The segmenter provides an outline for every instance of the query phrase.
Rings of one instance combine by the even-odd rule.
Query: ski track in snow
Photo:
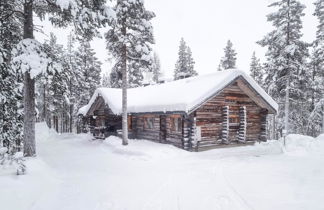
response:
[[[137,210],[260,210],[280,209],[293,210],[302,210],[306,209],[323,210],[321,203],[324,192],[324,170],[315,166],[324,164],[324,147],[315,146],[319,154],[309,156],[303,152],[284,153],[277,143],[269,143],[265,146],[260,145],[216,150],[197,153],[184,151],[169,145],[155,143],[142,140],[134,140],[126,147],[120,145],[121,141],[117,138],[110,138],[104,141],[98,140],[93,141],[91,136],[67,134],[59,135],[49,131],[42,125],[37,125],[39,133],[37,138],[38,158],[27,161],[28,169],[28,175],[8,177],[8,172],[0,173],[0,191],[0,203],[4,210]],[[17,195],[19,202],[12,201],[10,195]],[[314,180],[315,184],[310,185],[308,180]],[[312,199],[308,198],[309,194],[313,195]],[[293,164],[297,159],[299,164]],[[285,194],[285,201],[281,200]],[[311,164],[314,160],[319,162]],[[269,188],[270,192],[263,188]],[[297,192],[291,191],[297,188]]]

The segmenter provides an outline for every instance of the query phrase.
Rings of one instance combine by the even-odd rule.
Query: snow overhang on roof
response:
[[[191,111],[206,100],[220,91],[228,85],[234,80],[242,76],[247,82],[262,99],[277,112],[278,108],[278,104],[248,75],[242,71],[234,69],[229,70],[219,71],[211,74],[192,77],[184,79],[161,84],[158,84],[144,87],[132,88],[128,89],[127,93],[128,97],[128,112],[131,113],[168,112],[173,112],[178,111],[187,113]],[[80,114],[86,114],[98,96],[101,96],[114,114],[118,115],[122,113],[122,93],[121,89],[111,88],[98,88],[87,105],[79,110]]]

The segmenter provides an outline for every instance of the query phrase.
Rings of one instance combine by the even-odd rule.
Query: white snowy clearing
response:
[[[324,209],[324,134],[316,139],[299,135],[290,135],[287,140],[286,149],[282,149],[281,142],[275,141],[251,146],[221,149],[216,149],[198,153],[185,151],[172,146],[143,140],[131,140],[129,146],[121,146],[121,140],[116,137],[111,137],[103,141],[99,140],[93,140],[90,135],[81,135],[69,134],[59,135],[50,130],[43,124],[37,124],[37,141],[38,157],[26,161],[28,170],[26,175],[16,177],[14,167],[0,168],[0,209],[5,210],[171,210],[195,210],[199,209],[214,210],[238,210],[243,209],[268,210],[320,210]]]

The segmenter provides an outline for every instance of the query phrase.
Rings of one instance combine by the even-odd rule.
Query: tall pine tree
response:
[[[258,84],[262,86],[263,84],[263,76],[262,67],[259,59],[256,56],[254,51],[251,59],[250,68],[250,75]]]
[[[132,87],[141,85],[143,78],[142,72],[148,69],[152,62],[151,55],[152,49],[150,45],[154,43],[153,32],[153,28],[150,21],[156,14],[145,9],[143,0],[117,0],[117,3],[115,7],[116,19],[112,24],[112,28],[106,33],[107,48],[115,59],[116,63],[111,74],[111,79],[122,79],[122,117],[123,139],[123,145],[128,145],[127,114],[127,87]],[[127,78],[129,78],[129,83],[127,82]]]
[[[93,94],[97,87],[99,87],[101,82],[101,63],[95,55],[94,51],[91,47],[89,41],[81,40],[75,56],[76,60],[76,70],[78,73],[77,79],[78,83],[78,88],[76,91],[78,94],[77,107],[80,108],[88,103]]]
[[[301,41],[302,33],[301,34],[302,24],[301,17],[304,16],[303,10],[306,7],[297,0],[282,0],[271,3],[270,7],[278,8],[278,10],[272,13],[267,16],[268,21],[271,22],[275,29],[266,35],[262,40],[258,42],[262,47],[267,47],[267,51],[266,55],[267,59],[265,84],[267,84],[268,91],[279,103],[279,118],[280,128],[285,129],[288,133],[293,131],[297,132],[303,130],[304,125],[305,123],[303,118],[307,115],[299,108],[305,106],[305,94],[306,92],[305,87],[307,84],[307,72],[305,70],[305,60],[308,54],[307,45],[305,42]]]
[[[23,124],[22,101],[22,95],[21,84],[22,80],[21,76],[21,72],[13,70],[10,64],[12,57],[11,51],[14,47],[22,38],[22,32],[20,25],[22,18],[21,14],[13,13],[19,6],[15,2],[7,0],[0,1],[0,147],[6,147],[9,155],[13,155],[15,152],[19,152],[21,150],[23,134],[22,136]],[[5,160],[0,160],[1,162]]]
[[[174,80],[176,80],[198,75],[196,71],[194,69],[194,65],[195,63],[193,59],[191,49],[187,45],[183,38],[181,38],[179,48],[178,55],[178,59],[175,66],[174,76]]]
[[[308,120],[308,134],[314,136],[318,135],[321,131],[321,127],[320,124],[324,125],[324,117],[320,116],[324,114],[324,112],[319,112],[324,109],[324,105],[323,101],[324,93],[324,0],[318,0],[314,3],[315,7],[314,17],[315,15],[319,22],[316,33],[316,38],[312,45],[312,49],[309,66],[308,65],[311,80],[309,88],[309,95],[311,99],[310,109],[311,113],[310,117]]]
[[[11,10],[11,15],[22,14],[23,19],[22,24],[24,41],[23,39],[17,46],[14,54],[13,63],[16,69],[22,71],[24,75],[24,156],[36,156],[35,131],[35,81],[34,79],[39,73],[44,72],[49,61],[45,53],[43,52],[41,44],[34,39],[34,31],[33,16],[35,14],[43,20],[48,13],[49,20],[56,26],[63,27],[73,22],[78,35],[86,37],[90,39],[99,33],[97,29],[111,20],[114,14],[106,4],[106,0],[80,0],[76,1],[72,0],[68,2],[48,0],[26,0],[21,4],[21,0],[12,0],[11,3],[14,4],[19,5],[15,10]]]
[[[158,83],[160,79],[161,75],[161,65],[159,57],[157,53],[155,52],[154,51],[153,60],[152,69],[153,77],[153,81],[156,83]]]
[[[226,47],[224,49],[224,56],[221,60],[221,65],[224,70],[229,69],[236,68],[236,56],[237,54],[233,48],[233,45],[231,41],[229,40],[228,39]]]

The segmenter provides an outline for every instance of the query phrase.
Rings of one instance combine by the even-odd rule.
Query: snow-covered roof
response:
[[[207,99],[223,89],[235,79],[242,76],[249,84],[274,110],[278,111],[278,104],[247,74],[240,70],[230,69],[232,70],[219,71],[211,74],[192,77],[161,84],[158,84],[144,87],[132,88],[128,89],[127,94],[128,112],[131,113],[156,112],[167,112],[180,111],[189,112],[191,111]],[[122,93],[121,89],[111,88],[98,88],[87,105],[79,110],[79,114],[86,114],[98,96],[101,96],[114,114],[122,114]]]

